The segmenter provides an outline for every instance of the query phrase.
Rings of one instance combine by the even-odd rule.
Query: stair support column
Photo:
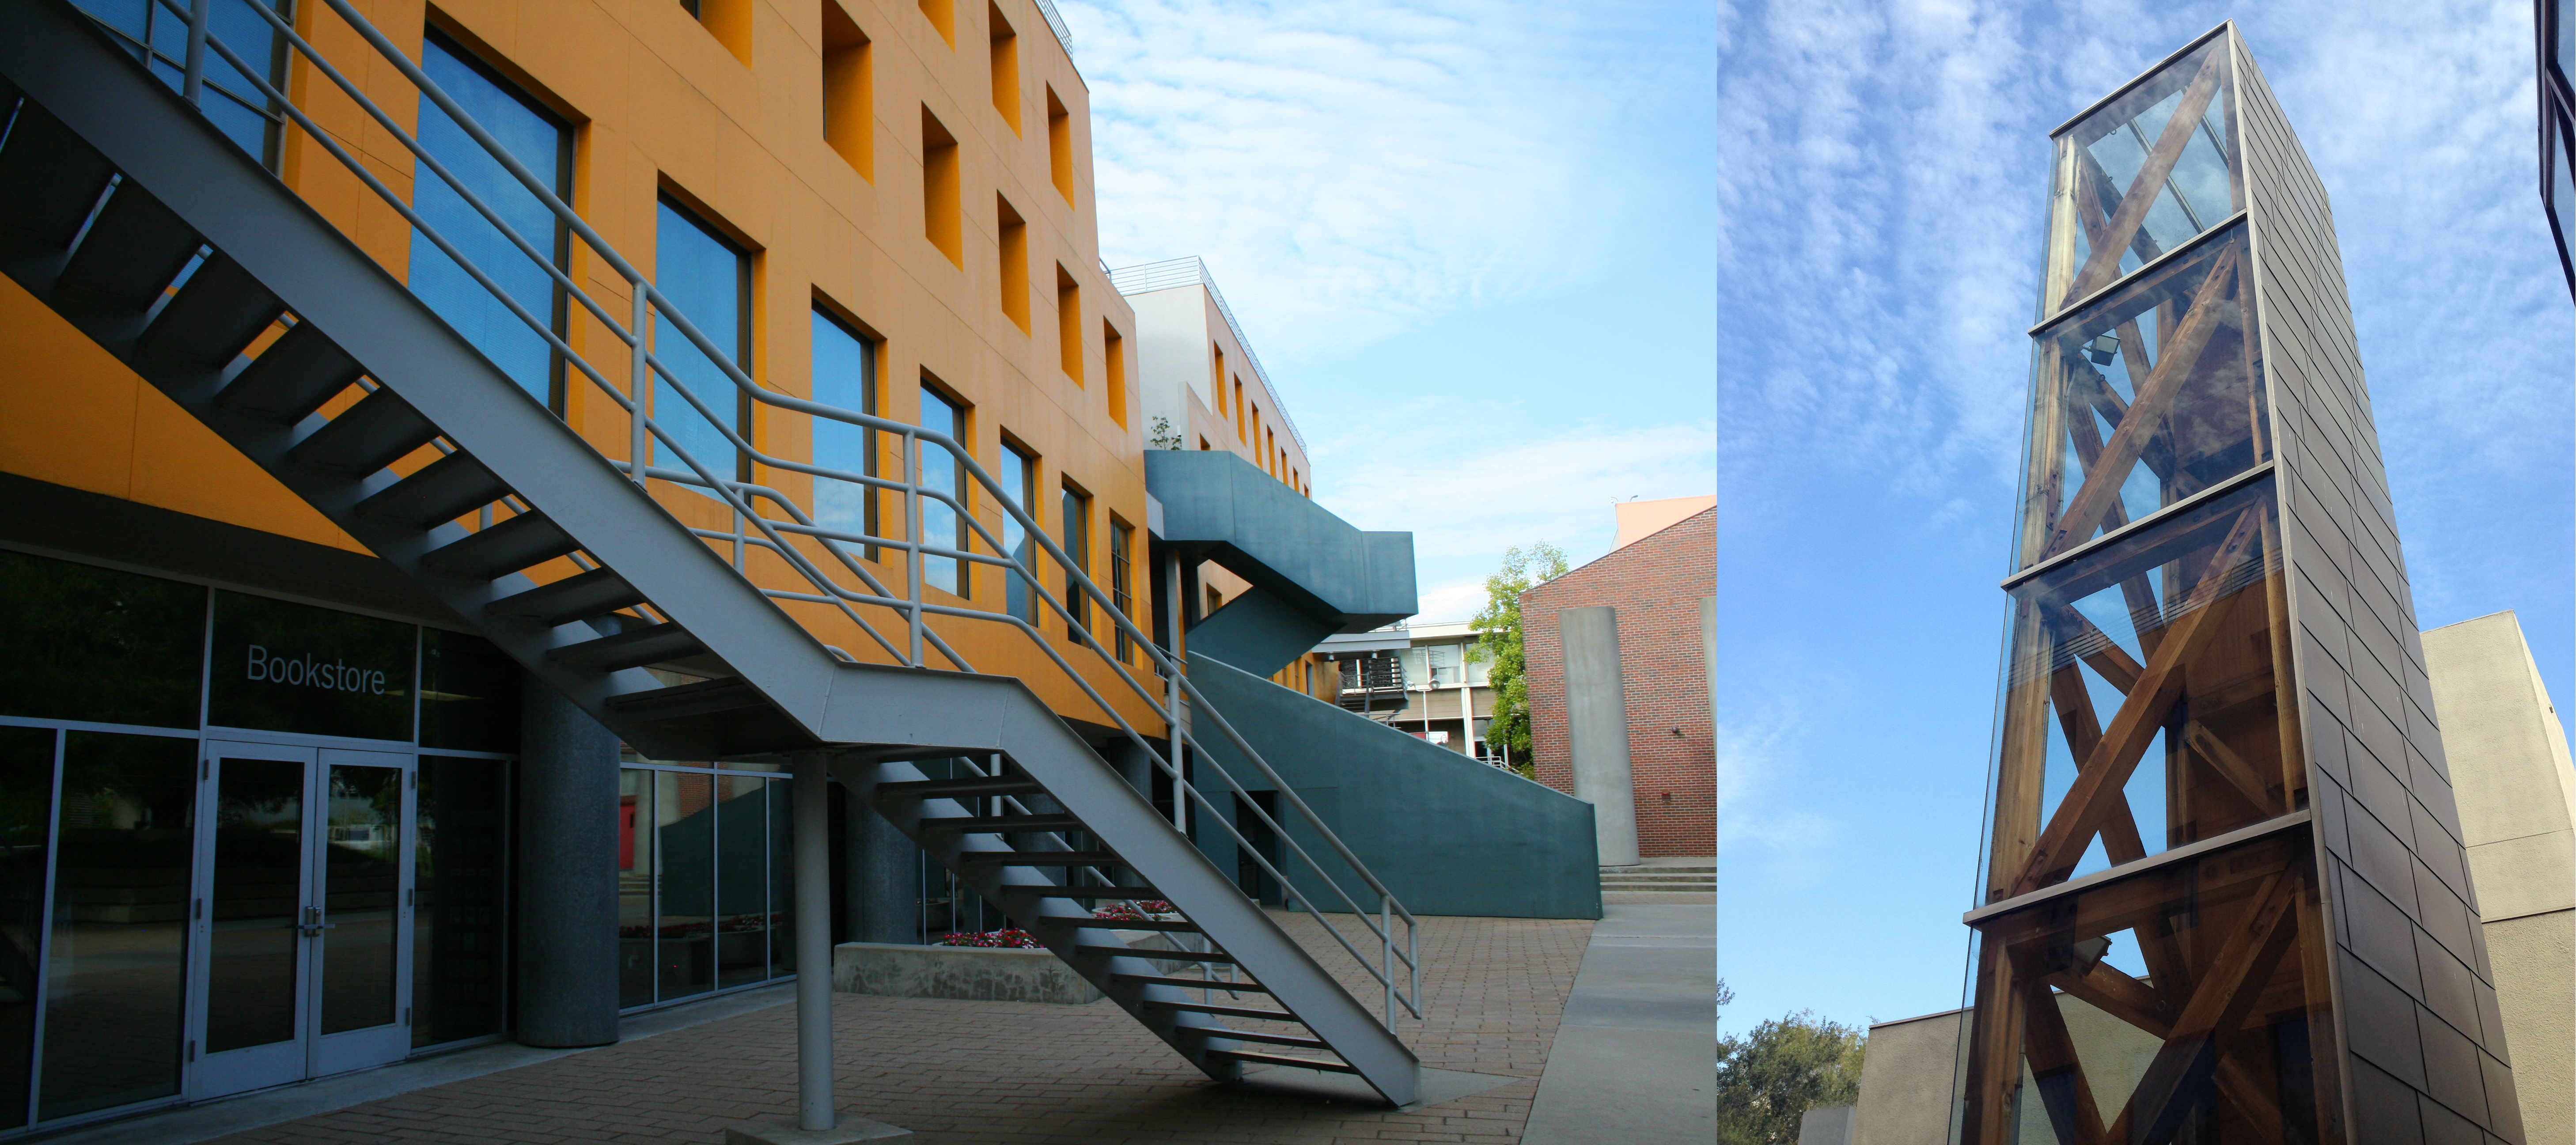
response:
[[[792,858],[795,870],[794,888],[799,1100],[798,1127],[810,1131],[831,1130],[837,1125],[833,1090],[832,967],[829,842],[827,834],[828,761],[822,752],[804,752],[794,758],[791,785],[793,825]]]
[[[618,736],[541,679],[527,675],[523,685],[517,857],[518,885],[517,1038],[524,1045],[563,1048],[612,1044],[619,1040],[617,877]]]

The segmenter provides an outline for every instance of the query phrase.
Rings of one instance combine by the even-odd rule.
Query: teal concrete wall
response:
[[[1413,615],[1418,608],[1411,533],[1360,531],[1231,452],[1147,450],[1147,489],[1163,506],[1163,525],[1153,538],[1156,553],[1177,549],[1186,565],[1210,560],[1256,586],[1189,630],[1189,647],[1261,676],[1274,672],[1330,634],[1365,632]]]
[[[1190,656],[1190,679],[1246,740],[1410,910],[1419,915],[1599,918],[1601,906],[1592,808],[1570,796],[1200,655]],[[1278,817],[1290,833],[1366,910],[1377,910],[1377,896],[1288,811],[1284,799]],[[1346,911],[1339,898],[1283,845],[1279,866],[1319,908]],[[1250,790],[1271,786],[1204,722],[1197,731],[1212,756]],[[1200,847],[1223,871],[1237,870],[1236,846],[1223,829],[1203,823],[1197,833]],[[1231,812],[1224,782],[1202,770],[1195,784]]]

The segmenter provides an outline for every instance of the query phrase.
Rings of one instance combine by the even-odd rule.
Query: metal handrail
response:
[[[925,622],[930,615],[1002,624],[1019,630],[1156,766],[1386,990],[1386,1025],[1393,1031],[1397,1004],[1420,1019],[1419,921],[1191,683],[1176,658],[1152,641],[953,437],[916,426],[777,393],[746,374],[639,271],[345,0],[324,2],[623,279],[630,292],[631,317],[623,323],[509,223],[281,17],[262,4],[247,4],[303,59],[388,132],[616,338],[630,353],[629,390],[624,392],[560,335],[505,291],[300,108],[210,32],[207,0],[157,0],[190,21],[190,54],[182,96],[202,101],[202,51],[212,50],[259,89],[260,93],[621,409],[630,419],[631,458],[643,459],[657,443],[685,469],[607,460],[648,490],[654,480],[695,488],[722,500],[734,518],[731,532],[692,529],[705,540],[730,542],[738,575],[751,548],[779,556],[815,593],[752,586],[769,598],[832,604],[899,664],[931,670],[924,655],[933,649],[959,672],[973,668]],[[1178,703],[1207,720],[1378,899],[1376,918],[1216,760],[1179,710],[1149,690],[969,507],[965,499],[924,482],[922,446],[939,446],[1067,575],[1069,587],[1143,651]],[[651,349],[646,333],[657,313],[747,397],[773,407],[889,433],[902,440],[903,480],[850,472],[770,455],[754,446]],[[719,475],[644,410],[656,379],[674,391],[739,453],[764,466],[904,495],[907,536],[898,538],[824,528],[780,490]],[[1154,746],[1031,621],[1010,613],[933,604],[924,599],[922,566],[929,557],[996,566],[1018,576],[1065,626],[1068,639],[1097,656],[1140,702],[1167,722],[1173,754]],[[1195,750],[1245,808],[1326,885],[1380,946],[1375,964],[1182,772],[1173,755]],[[924,499],[942,503],[999,556],[929,544],[922,535]],[[898,596],[843,546],[904,552],[907,590]],[[908,645],[899,648],[860,613],[861,606],[893,611],[906,622]],[[835,582],[790,536],[811,540],[863,585],[865,592]],[[762,502],[780,507],[790,519],[778,521],[755,510]],[[1400,917],[1407,927],[1399,950],[1393,926]]]

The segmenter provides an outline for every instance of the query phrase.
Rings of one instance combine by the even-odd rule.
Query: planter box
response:
[[[1048,950],[850,942],[834,946],[832,984],[837,992],[884,996],[1078,1005],[1103,999],[1104,994]],[[1140,949],[1173,949],[1170,937],[1162,932],[1120,931],[1120,938]],[[1197,964],[1156,960],[1158,972],[1169,974]]]

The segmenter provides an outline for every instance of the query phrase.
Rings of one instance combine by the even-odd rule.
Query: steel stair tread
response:
[[[1232,956],[1220,951],[1195,951],[1096,945],[1079,945],[1075,948],[1080,952],[1149,958],[1159,961],[1191,961],[1235,964],[1239,961]]]
[[[1102,866],[1121,865],[1122,861],[1116,853],[1108,851],[964,851],[957,856],[961,861],[1026,866]]]
[[[516,515],[423,555],[421,564],[433,570],[453,575],[488,580],[570,554],[578,548],[577,542],[540,512]]]
[[[359,514],[419,529],[459,518],[465,513],[497,501],[510,491],[490,470],[467,453],[459,452],[444,456],[357,504]]]
[[[355,360],[313,325],[299,323],[252,360],[214,399],[217,407],[290,423],[310,415],[358,380],[361,371]]]
[[[286,311],[282,301],[234,260],[217,250],[160,309],[140,338],[140,344],[153,352],[208,366],[227,365]]]
[[[954,817],[930,817],[918,821],[919,829],[970,833],[1009,834],[1083,829],[1085,825],[1078,817],[1062,814],[1035,814],[1022,816]]]
[[[200,238],[165,205],[132,182],[122,183],[111,193],[57,279],[57,289],[70,294],[91,297],[123,309],[141,311],[157,300],[202,245]]]
[[[1154,999],[1146,999],[1141,1004],[1147,1007],[1250,1019],[1302,1022],[1296,1015],[1283,1010],[1270,1010],[1226,1005],[1210,1002],[1196,1002]],[[1203,988],[1194,979],[1189,986],[1194,989]],[[1221,984],[1204,988],[1217,989]]]
[[[1135,919],[1112,919],[1087,916],[1043,916],[1038,921],[1041,925],[1062,926],[1077,928],[1095,927],[1108,929],[1187,933],[1201,933],[1200,927],[1187,920]]]
[[[1231,993],[1271,993],[1267,988],[1251,980],[1220,980],[1122,973],[1110,973],[1109,981],[1128,984],[1169,986],[1182,988],[1214,990]],[[1138,953],[1138,957],[1159,957],[1159,955]]]
[[[1100,886],[1080,887],[1057,884],[1003,884],[998,889],[1005,893],[1024,893],[1079,900],[1128,899],[1160,895],[1156,888],[1141,886]],[[1113,920],[1099,920],[1106,925]]]
[[[974,777],[893,782],[880,784],[874,789],[880,798],[906,797],[922,799],[975,797],[1001,795],[1044,794],[1044,787],[1032,779],[1020,776]]]
[[[435,426],[391,391],[382,389],[370,394],[287,450],[289,463],[355,477],[366,477],[426,445],[439,434]]]
[[[0,152],[0,233],[52,253],[68,249],[115,172],[106,158],[53,115],[32,101],[22,104]]]
[[[1332,1072],[1357,1073],[1357,1068],[1343,1062],[1300,1058],[1291,1056],[1232,1050],[1208,1050],[1208,1056],[1226,1058],[1242,1062],[1313,1069]]]
[[[678,625],[666,622],[641,627],[548,651],[546,657],[559,662],[613,671],[700,654],[707,650],[702,642]]]
[[[1329,1044],[1319,1038],[1310,1036],[1256,1031],[1240,1031],[1219,1027],[1182,1025],[1175,1028],[1176,1033],[1211,1039],[1224,1039],[1316,1049],[1331,1052]]]
[[[666,720],[767,708],[769,703],[765,695],[755,686],[741,679],[715,679],[629,693],[612,698],[608,704],[621,712],[646,720]]]
[[[497,600],[485,607],[488,614],[537,620],[551,627],[599,616],[645,602],[643,594],[613,570],[602,567],[567,577]]]

